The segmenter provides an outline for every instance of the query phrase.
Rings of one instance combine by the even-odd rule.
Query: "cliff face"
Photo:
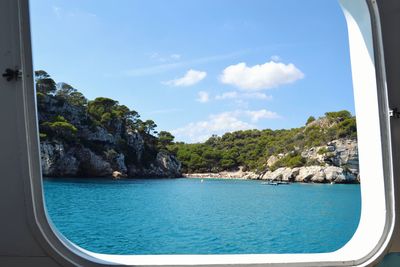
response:
[[[255,129],[225,133],[222,137],[213,135],[205,143],[186,144],[182,142],[173,142],[174,136],[170,133],[163,131],[157,133],[154,129],[158,126],[151,120],[142,121],[138,113],[112,99],[101,97],[89,101],[78,91],[70,85],[63,83],[58,84],[44,71],[35,71],[35,77],[39,115],[39,125],[41,145],[42,167],[44,176],[61,177],[181,177],[181,169],[191,174],[187,176],[278,180],[304,182],[334,182],[343,183],[359,181],[358,158],[356,135],[356,118],[347,111],[327,112],[324,117],[316,119],[311,116],[304,127],[275,130],[268,129],[260,130]]]
[[[281,159],[288,155],[284,154],[273,155],[268,158],[266,167],[262,172],[244,171],[242,167],[235,171],[224,171],[216,173],[206,173],[184,174],[185,177],[212,178],[233,178],[276,181],[314,183],[356,183],[360,182],[358,159],[357,141],[348,139],[331,140],[326,146],[313,147],[300,152],[301,156],[308,162],[314,162],[311,165],[299,167],[282,167],[275,169],[272,167]]]
[[[112,177],[116,178],[127,177],[181,177],[181,166],[179,161],[172,155],[159,147],[157,138],[144,130],[140,131],[131,124],[133,122],[122,117],[115,117],[103,123],[98,123],[88,111],[87,106],[70,104],[65,98],[47,94],[41,95],[38,101],[41,138],[40,148],[43,175],[49,177]]]
[[[355,183],[360,181],[359,173],[358,156],[357,141],[346,139],[332,140],[325,146],[313,147],[301,152],[301,156],[306,159],[306,162],[313,162],[314,164],[307,166],[290,168],[286,167],[282,167],[275,170],[268,169],[257,178],[261,179],[294,182],[309,182],[324,183],[328,182],[335,183]],[[279,157],[271,156],[268,161],[269,169],[281,157],[285,155],[280,155]]]
[[[113,158],[107,158],[97,154],[88,148],[81,146],[72,146],[65,145],[61,142],[57,141],[46,141],[41,143],[40,147],[41,151],[42,171],[44,176],[51,177],[112,177],[116,178],[127,177],[151,177],[155,178],[160,177],[181,177],[180,167],[181,168],[180,162],[173,156],[164,152],[158,152],[155,159],[145,164],[139,163],[126,164],[124,153],[117,153]],[[132,147],[132,151],[139,151]]]

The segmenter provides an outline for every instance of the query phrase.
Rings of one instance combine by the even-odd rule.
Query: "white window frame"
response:
[[[112,265],[157,266],[264,266],[268,265],[281,266],[363,266],[376,264],[387,251],[393,234],[395,222],[393,175],[389,112],[380,23],[377,2],[373,0],[339,0],[347,21],[348,27],[358,133],[358,141],[361,181],[362,210],[359,227],[351,240],[343,247],[335,252],[314,254],[262,254],[240,255],[111,255],[90,252],[75,245],[62,236],[50,222],[44,205],[36,108],[36,97],[33,85],[33,77],[28,0],[5,0],[10,2],[11,7],[18,15],[18,26],[19,33],[12,36],[19,44],[13,52],[19,55],[23,76],[20,96],[16,99],[17,107],[20,111],[18,115],[24,126],[16,133],[24,145],[25,152],[21,157],[25,200],[28,220],[34,237],[48,255],[63,265],[105,266]]]

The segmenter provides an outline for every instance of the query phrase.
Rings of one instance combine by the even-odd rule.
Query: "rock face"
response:
[[[125,163],[125,156],[121,153],[110,159],[105,156],[101,156],[96,154],[90,149],[83,147],[74,147],[66,149],[63,144],[55,142],[43,142],[41,145],[41,162],[43,175],[47,177],[112,177],[117,178],[132,177],[149,177],[153,178],[162,177],[181,177],[181,163],[173,155],[163,152],[159,152],[154,160],[149,165],[136,164],[132,164],[127,167]]]
[[[77,174],[84,177],[110,177],[113,171],[111,167],[111,164],[98,155],[97,155],[89,149],[85,148],[81,148],[79,149],[74,149],[75,152],[80,163],[80,167]]]
[[[267,168],[263,173],[247,172],[243,172],[241,167],[238,171],[212,173],[190,174],[184,174],[185,177],[208,178],[225,178],[254,179],[291,182],[312,183],[356,183],[360,182],[358,163],[358,157],[357,142],[353,140],[338,139],[328,143],[327,146],[315,147],[302,151],[301,155],[308,162],[313,162],[319,165],[314,165],[292,168],[282,167],[272,171],[270,169],[277,161],[286,155],[280,154],[270,156],[267,161]]]
[[[41,155],[42,171],[44,176],[64,176],[62,177],[69,176],[74,176],[78,171],[79,167],[79,163],[74,154],[70,152],[66,152],[63,145],[59,143],[45,142],[41,144]]]
[[[344,171],[342,168],[334,166],[329,166],[325,167],[321,166],[305,166],[307,167],[287,168],[280,168],[274,171],[269,171],[264,174],[257,179],[277,181],[297,182],[308,183],[310,182],[315,183],[356,183],[360,181],[357,180],[357,176],[355,176],[351,173]]]
[[[335,166],[342,166],[347,169],[348,172],[356,176],[357,176],[359,172],[359,168],[358,151],[357,142],[353,140],[348,140],[342,139],[340,140],[335,140],[329,143],[328,142],[328,146],[332,151],[326,161],[331,162]]]
[[[74,137],[69,139],[54,135],[47,136],[40,143],[42,172],[45,177],[112,177],[116,179],[122,178],[147,177],[181,177],[181,164],[172,154],[162,151],[158,148],[156,138],[147,132],[140,132],[132,127],[129,128],[129,123],[120,119],[113,119],[109,125],[94,122],[83,106],[75,105],[53,95],[44,95],[39,103],[39,121],[42,125],[46,122],[54,121],[55,115],[60,116],[77,129]]]
[[[128,132],[126,135],[128,145],[135,149],[136,161],[139,162],[142,160],[142,156],[144,152],[145,148],[145,143],[143,138],[140,134],[133,132]]]
[[[149,165],[149,166],[145,168],[133,165],[128,166],[128,176],[133,177],[138,177],[136,176],[154,178],[159,177],[172,178],[177,177],[181,177],[182,175],[180,171],[181,169],[181,164],[175,157],[170,154],[163,152],[159,152],[156,157],[156,160]]]

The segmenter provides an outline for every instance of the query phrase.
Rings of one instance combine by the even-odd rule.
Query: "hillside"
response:
[[[68,84],[64,83],[57,83],[44,71],[35,71],[40,137],[40,144],[43,175],[51,177],[154,177],[181,177],[180,162],[164,148],[166,141],[170,143],[172,135],[166,132],[157,133],[154,129],[158,126],[151,120],[142,121],[138,112],[132,110],[112,99],[100,97],[88,102],[84,95]]]
[[[349,111],[328,112],[321,118],[310,117],[303,127],[277,130],[250,130],[227,133],[221,136],[213,136],[203,143],[189,144],[174,141],[174,136],[166,131],[156,132],[157,126],[153,120],[141,120],[139,113],[109,98],[99,97],[90,101],[81,93],[67,83],[57,83],[44,71],[36,71],[36,82],[42,166],[43,176],[56,177],[157,177],[182,177],[182,172],[189,177],[227,177],[308,182],[355,182],[358,178],[358,156],[356,134],[356,119]]]
[[[213,136],[203,143],[191,144],[177,143],[167,146],[168,150],[175,155],[182,164],[182,168],[188,177],[194,176],[209,177],[228,177],[258,179],[298,181],[303,182],[355,182],[359,179],[357,142],[356,137],[356,118],[349,112],[344,110],[336,112],[327,112],[325,116],[317,119],[310,117],[307,121],[305,126],[291,129],[273,130],[272,129],[239,131],[225,134],[221,137]]]

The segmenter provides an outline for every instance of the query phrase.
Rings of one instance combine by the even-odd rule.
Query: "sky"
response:
[[[79,90],[90,100],[100,96],[114,99],[138,112],[143,120],[152,119],[158,125],[157,130],[171,131],[176,141],[193,142],[202,142],[213,134],[221,135],[227,132],[250,129],[276,129],[302,127],[309,116],[320,117],[326,112],[346,109],[354,114],[354,105],[347,32],[344,16],[336,0],[234,0],[112,0],[32,0],[30,4],[34,68],[46,70],[57,82],[67,82]]]

